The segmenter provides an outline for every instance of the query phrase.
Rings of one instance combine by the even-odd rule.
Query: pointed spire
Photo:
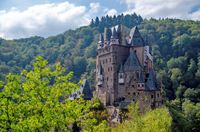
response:
[[[117,27],[116,31],[117,33],[117,37],[119,40],[119,44],[121,44],[121,26],[120,23]]]
[[[112,33],[112,38],[116,38],[114,39],[118,38],[117,32],[114,26]]]
[[[104,41],[103,36],[100,32],[99,37],[99,42],[103,43]]]
[[[110,40],[112,33],[111,29],[109,28],[105,28],[104,31],[104,40],[106,41],[110,41]]]
[[[92,92],[90,88],[89,82],[86,80],[85,79],[82,86],[82,90],[83,98],[87,100],[91,99],[93,97]]]
[[[136,26],[132,29],[133,31],[132,35],[133,33],[133,36],[139,36],[140,34],[137,26]]]
[[[118,35],[121,31],[121,25],[119,23],[117,30]]]
[[[100,32],[99,36],[99,40],[98,44],[97,49],[101,49],[103,47],[104,39],[103,41],[103,36]]]
[[[135,27],[131,29],[129,37],[130,35],[131,39],[130,42],[132,46],[144,46],[145,43],[142,37],[141,36],[141,35],[136,25]]]

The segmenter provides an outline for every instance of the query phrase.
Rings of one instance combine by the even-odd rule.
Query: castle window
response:
[[[108,76],[107,78],[107,82],[109,80]]]
[[[139,91],[138,94],[139,96]]]
[[[157,97],[159,97],[159,94],[157,94]]]
[[[144,84],[142,84],[142,87],[144,87]]]
[[[136,94],[134,91],[133,95],[135,96]]]
[[[108,73],[109,71],[109,66],[108,68]]]
[[[110,68],[111,70],[112,72],[112,67]]]
[[[107,64],[107,60],[106,58],[106,62]]]
[[[110,61],[111,63],[111,59],[110,57]]]
[[[138,51],[134,50],[135,53]]]
[[[140,87],[140,84],[138,84],[138,87]]]
[[[152,94],[151,96],[152,100],[154,97]]]
[[[130,95],[130,92],[128,92],[128,95]]]
[[[133,88],[136,86],[132,85]]]

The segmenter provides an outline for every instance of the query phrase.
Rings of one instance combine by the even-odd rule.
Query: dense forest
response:
[[[173,19],[143,19],[142,17],[135,14],[129,15],[125,15],[121,14],[121,15],[111,17],[107,16],[99,18],[97,17],[91,21],[90,25],[88,26],[81,27],[75,30],[69,30],[56,36],[52,36],[47,38],[43,38],[38,36],[27,38],[11,40],[0,39],[0,80],[5,81],[6,77],[9,73],[19,73],[24,69],[29,70],[33,69],[32,65],[37,56],[41,56],[49,62],[49,66],[51,67],[58,62],[65,68],[66,72],[74,71],[73,79],[77,81],[84,77],[90,80],[91,88],[94,88],[95,62],[97,42],[99,32],[103,32],[105,27],[110,27],[121,24],[131,28],[137,25],[144,39],[148,40],[148,44],[152,46],[154,59],[154,67],[157,73],[157,77],[163,87],[163,92],[167,108],[168,108],[173,119],[172,130],[175,131],[200,131],[200,73],[200,21]]]

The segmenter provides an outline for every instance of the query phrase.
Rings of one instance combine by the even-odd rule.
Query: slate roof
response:
[[[156,79],[155,74],[153,69],[151,69],[149,73],[149,75],[147,79],[146,86],[146,90],[157,90]]]
[[[112,33],[112,32],[110,28],[105,28],[104,31],[104,40],[109,41],[110,41],[110,40]]]
[[[89,82],[86,80],[84,80],[83,84],[80,89],[82,91],[83,97],[83,98],[87,100],[92,98],[93,97],[92,92],[90,88]]]
[[[135,27],[131,29],[129,36],[130,36],[130,39],[128,43],[132,46],[144,46],[145,43],[144,42],[143,38],[142,38],[140,33],[136,25]]]
[[[112,34],[112,38],[118,38],[117,32],[115,27],[113,27]]]
[[[90,88],[89,83],[87,80],[84,80],[82,85],[81,85],[80,89],[74,92],[72,92],[69,98],[71,99],[69,100],[75,100],[73,99],[80,98],[82,94],[83,96],[82,95],[83,99],[88,100],[89,100],[93,97],[92,92]]]
[[[126,61],[124,65],[124,71],[132,71],[141,70],[141,66],[137,56],[135,52],[134,51],[130,51],[130,54]]]
[[[145,82],[144,77],[144,73],[143,75],[142,70],[140,73],[138,82],[140,83],[144,83]]]
[[[119,103],[119,108],[122,109],[128,109],[128,105],[129,106],[131,102],[129,101],[122,101],[120,102]]]
[[[123,64],[121,64],[119,69],[119,73],[123,73],[124,71],[124,69]]]

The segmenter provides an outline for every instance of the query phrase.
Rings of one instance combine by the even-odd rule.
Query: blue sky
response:
[[[152,18],[150,17],[159,18],[176,18],[185,19],[200,20],[200,0],[0,0],[0,37],[8,39],[29,37],[36,35],[46,37],[58,34],[63,32],[69,29],[74,29],[84,25],[88,25],[91,19],[97,16],[101,17],[102,16],[107,14],[111,16],[123,13],[128,14],[135,12],[145,18]]]

